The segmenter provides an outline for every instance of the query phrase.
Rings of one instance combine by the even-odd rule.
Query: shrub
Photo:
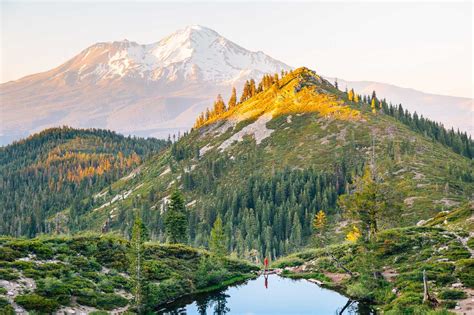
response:
[[[6,269],[0,269],[0,279],[7,280],[15,280],[19,278],[19,274],[13,269],[10,268]]]
[[[448,300],[447,301],[443,301],[441,302],[441,306],[442,306],[448,309],[452,309],[456,307],[457,303],[456,301]]]
[[[474,259],[462,259],[457,262],[456,275],[466,287],[473,288],[474,288]]]
[[[13,307],[10,304],[8,300],[2,297],[0,297],[0,314],[5,315],[14,315],[16,314]]]
[[[10,305],[9,301],[6,298],[0,297],[0,309],[4,308],[5,306]]]
[[[218,284],[224,280],[227,272],[223,268],[219,262],[211,258],[206,257],[202,257],[199,264],[198,269],[196,272],[196,287],[200,289],[212,286]]]
[[[23,307],[27,310],[33,310],[39,312],[47,313],[51,313],[59,307],[59,303],[57,301],[47,298],[41,296],[36,294],[27,294],[23,295],[20,295],[15,298],[15,302]]]
[[[440,293],[438,296],[439,296],[439,298],[446,300],[455,300],[462,299],[466,298],[466,294],[464,291],[458,290],[452,290],[448,289],[441,292]]]
[[[111,310],[115,308],[122,307],[126,306],[128,304],[128,300],[125,298],[119,295],[106,293],[107,294],[99,294],[97,298],[97,307],[103,309],[107,310]]]
[[[71,296],[71,288],[66,284],[62,281],[55,278],[48,277],[37,282],[38,287],[36,292],[46,297],[53,298],[61,304],[65,305],[69,304]]]
[[[18,258],[22,256],[21,255],[19,252],[12,249],[8,247],[2,247],[4,246],[0,247],[0,254],[1,260],[6,261],[13,261]]]
[[[414,314],[415,309],[414,308],[422,304],[422,294],[411,292],[406,292],[408,293],[403,293],[398,297],[393,300],[388,306],[388,310],[392,311],[393,313],[388,312],[385,314]],[[424,313],[419,313],[422,314]]]
[[[470,237],[467,243],[467,245],[472,249],[474,249],[474,237]]]
[[[164,263],[160,261],[152,260],[154,261],[146,261],[144,264],[144,271],[147,278],[151,280],[162,280],[170,278],[173,272],[173,270],[168,266]]]
[[[73,276],[67,280],[67,282],[71,290],[74,295],[81,291],[83,289],[95,289],[96,286],[95,283],[88,279],[83,278],[79,276]]]
[[[131,285],[130,281],[126,278],[120,275],[114,275],[110,277],[110,282],[111,280],[114,286],[114,287],[128,290],[130,289]]]
[[[150,283],[147,289],[149,293],[147,297],[148,299],[146,304],[150,307],[155,307],[162,304],[170,301],[180,296],[191,293],[192,287],[190,282],[184,279],[174,278],[172,279],[168,279],[163,281],[158,284]]]
[[[106,293],[113,293],[114,291],[114,283],[111,281],[107,279],[103,279],[98,285],[98,288],[102,291]]]
[[[102,269],[101,265],[96,262],[95,260],[86,258],[87,257],[81,256],[74,256],[69,258],[69,263],[79,270],[90,272],[95,271],[99,271]]]
[[[115,308],[122,307],[126,306],[128,304],[128,300],[125,298],[116,294],[104,293],[98,293],[93,290],[89,289],[85,289],[78,292],[77,298],[77,302],[83,305],[95,307],[100,309],[111,310]]]

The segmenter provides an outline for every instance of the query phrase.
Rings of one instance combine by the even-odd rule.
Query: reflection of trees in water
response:
[[[335,314],[340,315],[364,315],[375,314],[369,306],[355,302],[355,301],[349,299],[345,305],[341,308],[338,308],[335,313]]]
[[[197,307],[199,314],[203,315],[207,314],[208,307],[213,309],[213,314],[217,315],[226,314],[231,311],[227,306],[227,300],[230,296],[224,293],[218,293],[213,295],[204,297],[196,302]]]

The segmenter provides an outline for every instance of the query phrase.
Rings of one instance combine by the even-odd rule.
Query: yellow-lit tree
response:
[[[346,240],[350,241],[351,242],[355,242],[360,238],[361,234],[359,228],[356,227],[358,226],[353,226],[351,230],[351,231],[348,232],[346,236]]]
[[[312,223],[313,229],[315,232],[315,238],[318,244],[320,245],[324,245],[325,241],[325,235],[327,222],[327,218],[325,212],[321,210],[317,213],[316,213]]]

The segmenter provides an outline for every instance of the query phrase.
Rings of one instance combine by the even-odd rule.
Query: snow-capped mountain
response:
[[[82,128],[90,127],[111,129],[126,134],[162,137],[189,129],[198,115],[210,104],[219,92],[227,99],[233,85],[239,90],[245,80],[252,78],[259,80],[262,75],[292,69],[288,65],[272,58],[262,52],[251,52],[228,40],[209,28],[198,26],[188,26],[155,43],[143,45],[128,40],[94,44],[63,64],[49,71],[32,75],[0,85],[0,146],[51,126],[66,125]],[[440,121],[447,127],[455,127],[473,134],[473,99],[435,95],[375,82],[354,82],[339,80],[339,88],[352,87],[359,93],[369,94],[376,89],[377,94],[429,118]]]
[[[220,84],[234,83],[253,75],[257,76],[289,68],[290,67],[260,52],[251,52],[226,39],[213,30],[201,26],[193,25],[176,32],[156,43],[144,45],[126,40],[112,43],[98,43],[84,50],[77,56],[59,68],[60,70],[53,78],[69,79],[69,83],[77,83],[86,82],[95,84],[104,82],[108,85],[112,80],[135,79],[141,79],[154,82],[172,82],[181,80],[194,81],[205,81]]]
[[[239,88],[245,80],[252,78],[259,79],[264,73],[273,73],[291,69],[288,65],[272,58],[262,52],[251,52],[226,39],[213,30],[200,26],[189,26],[170,35],[156,43],[143,45],[127,40],[108,43],[98,43],[84,50],[70,60],[56,68],[46,72],[25,77],[19,80],[0,85],[2,114],[0,144],[4,144],[44,128],[60,125],[106,128],[129,134],[165,137],[169,134],[188,129],[193,123],[197,115],[209,105],[218,93],[229,94],[232,86]]]

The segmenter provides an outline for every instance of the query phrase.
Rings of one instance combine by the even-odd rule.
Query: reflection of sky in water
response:
[[[263,276],[248,282],[244,285],[228,288],[226,291],[203,298],[184,307],[177,307],[171,314],[258,314],[335,314],[343,308],[348,299],[336,292],[321,288],[314,284],[304,280],[297,281],[283,278],[275,275],[269,275],[268,282],[268,289],[265,288],[265,280]],[[354,313],[354,307],[351,311],[347,310],[344,314]]]

